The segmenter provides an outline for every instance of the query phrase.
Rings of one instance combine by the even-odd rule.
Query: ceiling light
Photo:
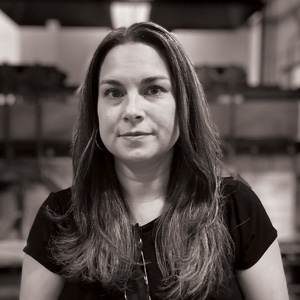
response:
[[[110,5],[110,11],[112,24],[113,28],[123,27],[127,27],[137,22],[144,22],[149,21],[150,17],[151,8],[151,4],[148,2],[132,1],[130,2],[112,2]]]

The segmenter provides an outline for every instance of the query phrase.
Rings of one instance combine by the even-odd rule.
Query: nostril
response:
[[[123,116],[123,120],[126,122],[138,122],[142,121],[144,117],[141,115],[130,115],[126,114],[128,115]]]

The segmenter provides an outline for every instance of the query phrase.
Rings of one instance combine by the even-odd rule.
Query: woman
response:
[[[74,178],[72,188],[50,195],[39,211],[29,236],[24,259],[21,290],[21,299],[220,299],[277,299],[283,300],[288,298],[276,233],[257,197],[246,185],[232,179],[221,179],[219,173],[219,142],[212,124],[203,92],[192,65],[180,45],[168,31],[153,23],[140,23],[110,32],[97,49],[91,62],[81,94],[81,102],[73,146]]]

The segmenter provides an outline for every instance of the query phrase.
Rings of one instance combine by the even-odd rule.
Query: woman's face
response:
[[[176,113],[176,106],[174,97],[171,77],[166,63],[160,54],[153,47],[140,43],[131,43],[114,47],[107,55],[102,65],[100,72],[98,106],[99,129],[101,138],[107,149],[119,160],[136,163],[161,159],[172,154],[172,149],[179,135]]]

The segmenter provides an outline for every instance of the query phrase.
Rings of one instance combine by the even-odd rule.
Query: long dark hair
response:
[[[121,289],[129,276],[133,265],[134,245],[128,207],[115,171],[113,155],[104,146],[98,136],[98,142],[103,149],[97,148],[95,142],[98,130],[97,103],[100,68],[107,53],[114,47],[128,43],[144,43],[157,49],[167,62],[173,82],[180,136],[174,147],[174,152],[167,192],[166,204],[161,216],[156,223],[155,247],[158,264],[166,284],[161,288],[167,292],[167,299],[181,299],[199,297],[203,300],[217,287],[223,283],[231,267],[231,246],[230,237],[223,220],[223,209],[220,185],[219,162],[219,141],[212,123],[203,91],[193,67],[182,47],[170,32],[153,23],[138,23],[126,28],[121,28],[111,31],[103,40],[97,49],[90,64],[85,81],[80,94],[81,99],[72,152],[74,173],[71,208],[65,215],[59,218],[65,225],[61,227],[60,234],[53,242],[53,254],[58,263],[62,265],[65,277],[80,278],[90,281],[100,281],[105,286]]]

